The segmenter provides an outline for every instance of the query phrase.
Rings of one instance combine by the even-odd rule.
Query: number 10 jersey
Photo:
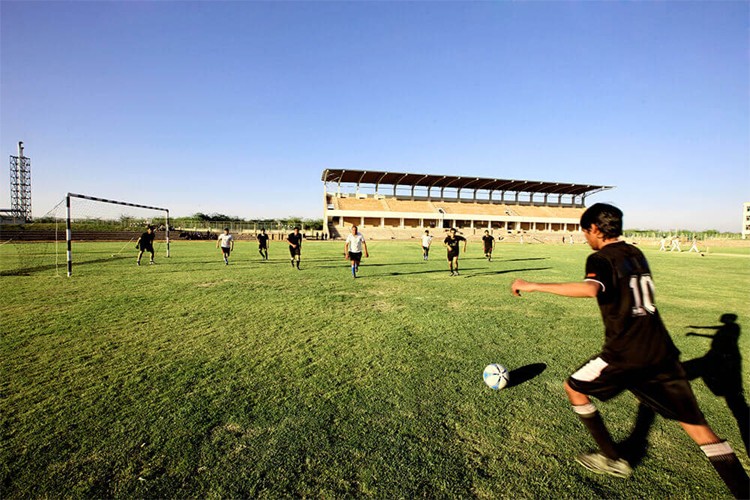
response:
[[[657,365],[665,361],[678,359],[679,353],[661,319],[654,300],[654,285],[646,258],[639,249],[624,242],[616,242],[605,246],[587,258],[585,280],[597,282],[600,286],[597,299],[605,327],[605,342],[601,357],[609,363],[625,367],[641,367]]]

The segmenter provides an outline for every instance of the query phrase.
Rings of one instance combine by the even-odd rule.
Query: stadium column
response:
[[[385,218],[383,217],[381,217],[380,227],[383,228],[385,227]]]

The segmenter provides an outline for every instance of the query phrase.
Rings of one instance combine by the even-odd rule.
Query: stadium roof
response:
[[[325,169],[322,175],[322,182],[349,183],[357,184],[392,185],[413,186],[431,188],[446,188],[533,193],[583,196],[613,188],[608,186],[522,180],[514,180],[458,176],[374,171],[351,170],[339,169]]]

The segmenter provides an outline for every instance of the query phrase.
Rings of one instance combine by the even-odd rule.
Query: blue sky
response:
[[[6,160],[22,139],[32,160],[33,214],[43,215],[69,191],[168,207],[177,215],[215,211],[243,217],[322,216],[322,169],[329,168],[384,170],[613,185],[617,187],[588,200],[614,202],[626,212],[626,227],[740,230],[742,201],[750,201],[750,76],[748,32],[749,2],[121,2],[1,2],[0,7],[0,152]],[[10,205],[7,181],[0,184],[0,207]]]

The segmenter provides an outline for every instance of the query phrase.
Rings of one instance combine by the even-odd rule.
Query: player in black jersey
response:
[[[269,236],[266,234],[265,229],[261,229],[261,233],[257,235],[257,239],[259,247],[259,252],[263,260],[268,260],[268,244]]]
[[[492,254],[494,247],[495,238],[489,234],[489,230],[485,230],[485,234],[482,237],[483,244],[485,257],[490,261],[492,260]]]
[[[300,267],[301,251],[301,245],[303,236],[300,232],[299,227],[295,227],[292,233],[289,234],[286,241],[289,245],[289,249],[291,258],[291,266],[295,268],[295,260],[296,262],[296,267],[299,271]]]
[[[632,392],[640,403],[669,419],[677,420],[690,437],[698,444],[735,497],[748,498],[748,477],[730,445],[718,437],[708,425],[698,405],[679,359],[679,351],[673,343],[660,317],[654,301],[654,284],[646,258],[637,248],[619,240],[622,230],[622,212],[614,206],[598,203],[586,210],[580,220],[585,238],[595,252],[587,258],[585,281],[566,283],[532,283],[517,278],[511,285],[512,294],[537,291],[572,297],[597,297],[605,327],[605,342],[602,352],[593,357],[567,379],[564,386],[574,411],[586,426],[599,447],[599,452],[578,455],[577,461],[594,472],[626,477],[633,471],[621,455],[589,396],[605,401],[626,390]]]
[[[464,237],[456,234],[456,229],[452,227],[449,231],[449,235],[445,238],[444,243],[447,249],[447,259],[449,263],[451,276],[459,276],[458,267],[458,259],[460,251],[460,242],[464,241],[464,254],[466,250],[467,241]]]
[[[154,264],[154,260],[155,252],[153,246],[153,242],[155,238],[154,230],[152,226],[148,226],[146,232],[143,233],[136,242],[136,249],[140,250],[138,254],[137,261],[137,265],[140,266],[141,259],[144,252],[148,251],[151,255],[150,259],[149,264]]]

